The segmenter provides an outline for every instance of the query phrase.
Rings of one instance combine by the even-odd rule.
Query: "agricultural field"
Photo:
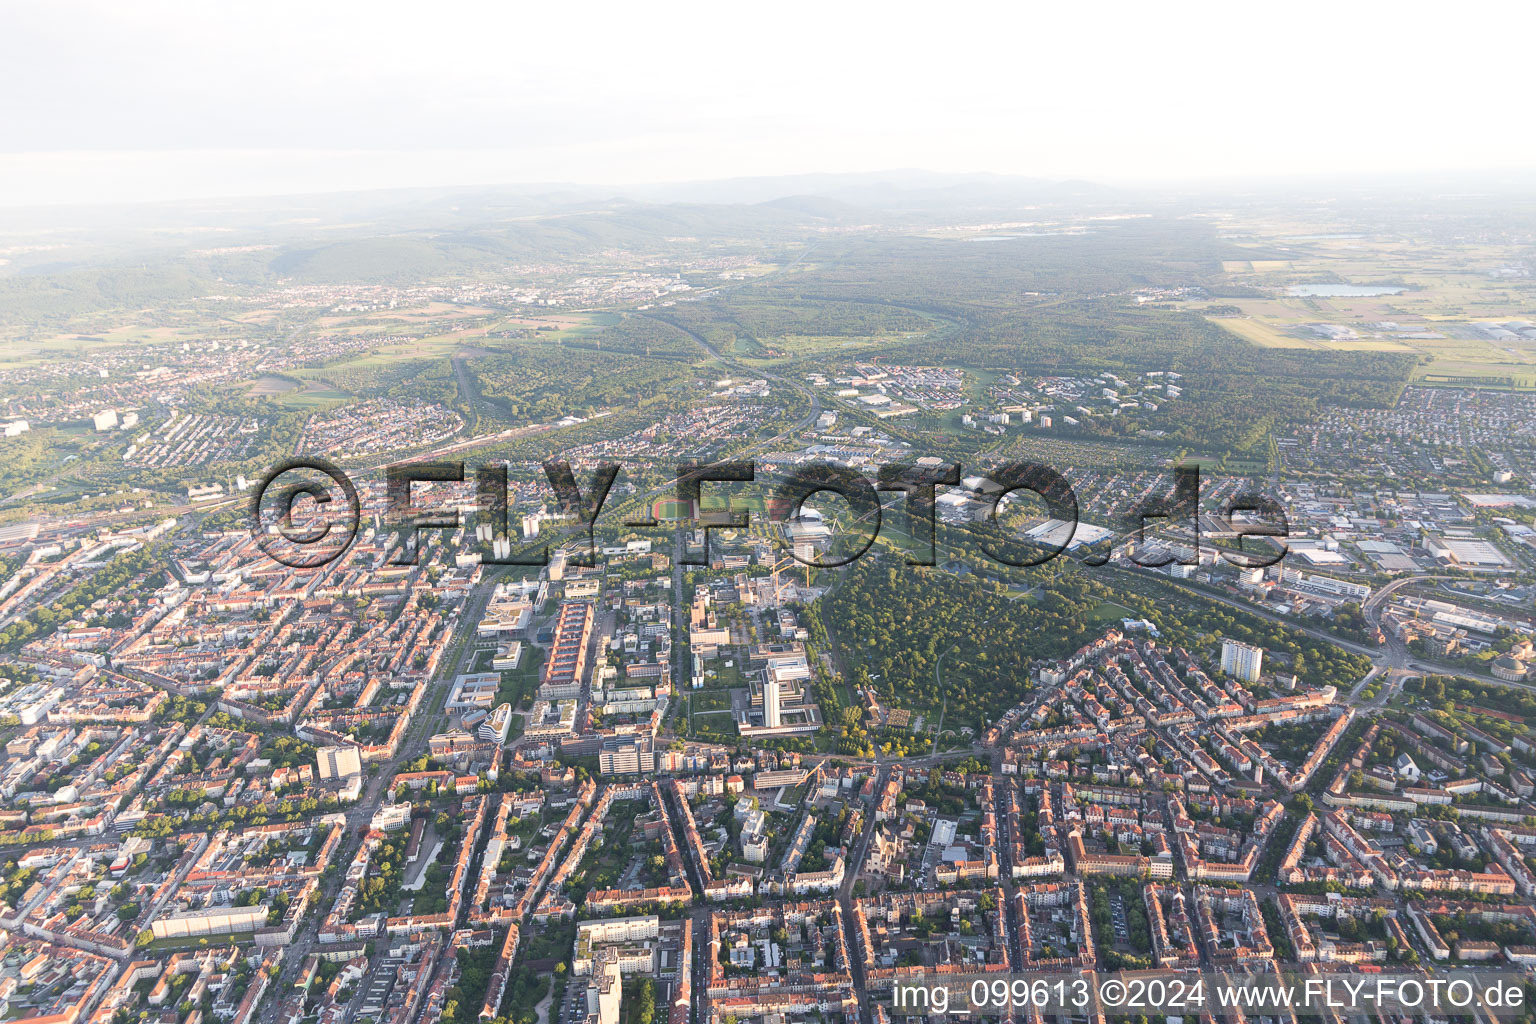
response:
[[[1504,380],[1518,388],[1536,388],[1536,341],[1492,338],[1477,324],[1536,319],[1536,285],[1526,278],[1503,275],[1509,250],[1491,246],[1445,246],[1389,236],[1279,236],[1264,238],[1264,246],[1294,251],[1295,258],[1284,260],[1224,260],[1221,266],[1234,291],[1191,306],[1229,333],[1261,347],[1343,352],[1404,352],[1417,356],[1410,379],[1427,384],[1460,384],[1459,378],[1477,378],[1491,387]],[[1326,293],[1343,284],[1353,294],[1292,294],[1297,288]],[[1314,325],[1329,325],[1337,330],[1326,333]]]

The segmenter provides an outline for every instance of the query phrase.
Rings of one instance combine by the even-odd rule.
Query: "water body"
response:
[[[1287,289],[1287,295],[1295,297],[1374,297],[1399,294],[1407,291],[1407,288],[1391,286],[1371,286],[1340,284],[1307,284],[1292,286]]]

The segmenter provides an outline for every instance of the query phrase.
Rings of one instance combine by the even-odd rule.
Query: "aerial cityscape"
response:
[[[174,129],[149,118],[145,132],[189,153],[185,179],[152,174],[65,201],[0,202],[0,1021],[42,1024],[929,1024],[947,1019],[1088,1024],[1530,1021],[1536,990],[1536,204],[1528,173],[1353,174],[1247,177],[1198,185],[1050,173],[848,172],[673,174],[676,185],[599,186],[557,169],[508,185],[381,179],[223,189]],[[1255,977],[1347,1001],[1281,1005],[1216,987]],[[1358,996],[1383,978],[1443,989],[1434,1007]],[[322,90],[270,110],[353,132]],[[28,113],[1,159],[66,150]],[[486,117],[471,88],[432,117]],[[1476,978],[1475,1004],[1447,1003],[1448,984]],[[182,82],[197,132],[219,133]],[[420,108],[399,104],[400,134],[421,128]]]

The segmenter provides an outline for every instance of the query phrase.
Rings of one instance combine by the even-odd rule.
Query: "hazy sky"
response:
[[[1536,168],[1527,44],[1536,25],[1536,5],[1526,4],[1085,4],[602,4],[315,2],[204,3],[0,0],[0,205],[284,193],[414,185],[544,182],[625,183],[901,167],[1125,182],[1200,178]]]

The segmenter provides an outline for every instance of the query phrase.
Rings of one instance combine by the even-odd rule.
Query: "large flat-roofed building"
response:
[[[353,746],[325,746],[317,750],[317,763],[320,779],[342,779],[363,774],[359,747]]]
[[[809,773],[805,769],[791,768],[759,771],[752,776],[753,788],[761,790],[795,786],[803,782]]]
[[[532,712],[525,717],[524,736],[532,740],[557,740],[573,735],[578,703],[574,700],[551,701],[540,699],[535,701]]]
[[[504,598],[498,597],[489,604],[477,627],[477,632],[482,635],[489,635],[519,633],[527,629],[532,620],[533,604],[528,600],[521,598]]]
[[[656,763],[654,748],[649,736],[621,736],[606,739],[599,750],[599,768],[602,775],[650,774],[654,772]]]
[[[654,947],[648,946],[659,936],[659,918],[655,915],[649,915],[589,921],[578,924],[572,960],[572,972],[576,977],[590,976],[600,947],[618,946],[620,973],[632,973],[654,963]]]
[[[478,727],[478,737],[488,742],[504,743],[507,737],[511,722],[512,708],[510,703],[502,702]]]
[[[490,708],[501,685],[501,677],[498,672],[464,674],[457,678],[445,706],[449,710],[461,710],[469,708]]]
[[[772,678],[777,679],[780,683],[806,680],[811,677],[810,665],[803,649],[795,652],[768,655],[764,660],[765,670]]]
[[[565,586],[565,596],[570,599],[579,599],[596,598],[601,591],[601,578],[593,576],[567,580]]]
[[[521,641],[514,640],[499,645],[491,662],[491,668],[497,671],[516,670],[520,665],[523,654],[523,645]]]
[[[267,906],[258,904],[244,907],[220,907],[160,918],[151,923],[151,931],[156,939],[202,936],[240,932],[251,932],[265,926],[269,910]]]
[[[1508,568],[1511,564],[1498,548],[1488,541],[1466,536],[1445,537],[1437,534],[1430,534],[1425,537],[1424,548],[1441,563],[1474,569]]]
[[[1319,574],[1309,574],[1293,569],[1283,569],[1282,574],[1282,582],[1290,587],[1304,592],[1336,596],[1362,603],[1369,599],[1373,589],[1367,585],[1339,579]]]

